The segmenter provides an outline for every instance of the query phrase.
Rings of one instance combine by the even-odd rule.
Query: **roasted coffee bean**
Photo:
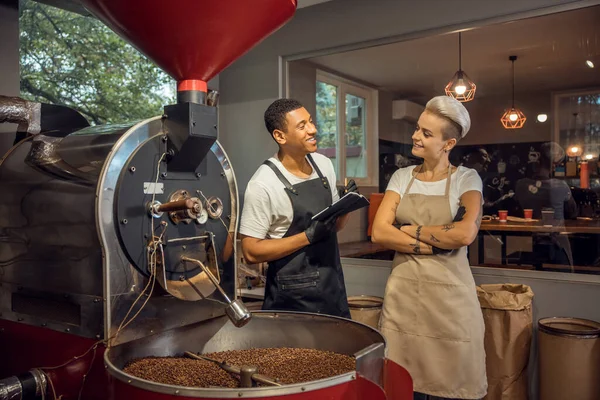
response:
[[[355,361],[354,357],[322,350],[295,348],[273,348],[265,349],[236,350],[204,354],[206,356],[235,366],[252,365],[258,367],[258,373],[277,379],[283,384],[289,384],[313,381],[343,374],[355,370]],[[231,388],[240,386],[238,376],[229,374],[213,363],[206,361],[187,358],[169,357],[149,357],[132,361],[124,368],[125,372],[143,379],[168,384],[197,387],[227,387]]]

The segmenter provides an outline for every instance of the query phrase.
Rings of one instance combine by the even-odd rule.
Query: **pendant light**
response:
[[[514,63],[517,59],[517,56],[509,56],[509,59],[512,63],[512,106],[509,110],[505,111],[501,118],[501,121],[505,129],[518,129],[522,128],[525,123],[526,118],[523,112],[517,108],[515,108],[514,98],[515,96],[515,84]]]
[[[461,32],[459,32],[459,69],[454,75],[450,82],[446,85],[445,90],[446,95],[452,97],[461,102],[468,102],[473,100],[476,90],[476,85],[461,68],[461,58],[462,54],[461,41]]]

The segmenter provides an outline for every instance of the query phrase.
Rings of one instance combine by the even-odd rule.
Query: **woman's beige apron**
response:
[[[415,391],[439,397],[468,399],[478,399],[485,396],[487,388],[484,342],[484,324],[475,285],[466,254],[466,246],[450,253],[438,255],[419,255],[396,253],[391,274],[387,282],[380,325],[388,346],[388,357],[408,370],[413,379]],[[452,174],[449,167],[445,195],[409,194],[416,175],[411,179],[396,211],[396,221],[402,224],[433,226],[453,223],[449,196]]]

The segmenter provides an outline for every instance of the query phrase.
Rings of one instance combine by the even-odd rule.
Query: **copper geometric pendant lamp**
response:
[[[462,54],[461,41],[461,32],[459,32],[459,69],[454,75],[450,82],[446,85],[445,90],[446,95],[452,97],[461,102],[468,102],[473,100],[476,90],[476,85],[461,68],[461,58]]]
[[[512,105],[510,109],[505,111],[501,118],[501,121],[505,129],[518,129],[522,128],[526,121],[525,115],[522,111],[515,107],[514,96],[515,98],[515,84],[514,63],[517,59],[517,56],[509,56],[509,59],[512,63]]]

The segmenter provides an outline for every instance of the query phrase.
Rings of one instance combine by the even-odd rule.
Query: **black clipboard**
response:
[[[369,206],[369,201],[361,194],[354,192],[349,192],[338,200],[323,210],[313,216],[311,220],[319,220],[321,221],[335,215],[341,215]]]

